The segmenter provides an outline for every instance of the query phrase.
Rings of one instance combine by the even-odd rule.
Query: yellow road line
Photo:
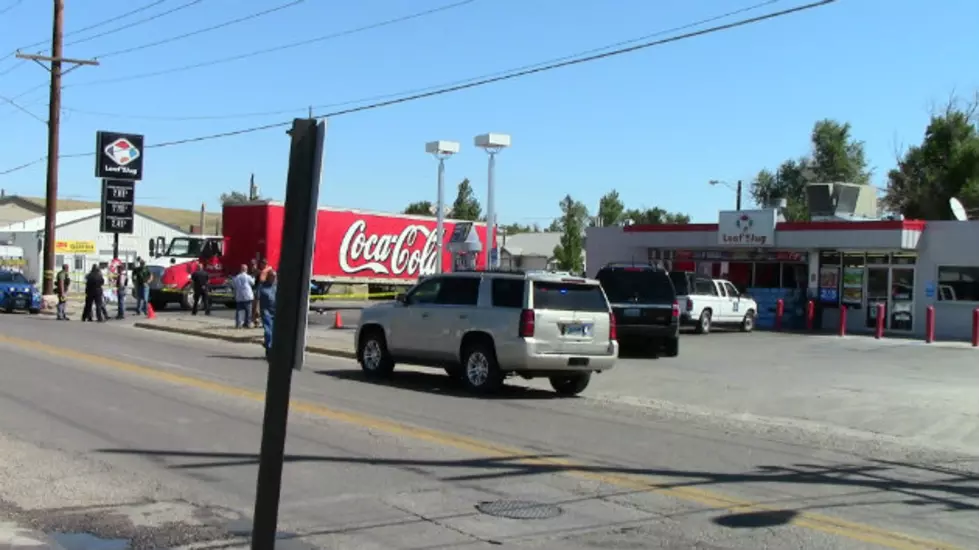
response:
[[[636,491],[649,492],[698,504],[706,507],[739,513],[774,511],[778,508],[727,496],[714,491],[693,487],[669,487],[670,481],[642,475],[608,474],[595,472],[586,464],[564,459],[550,457],[515,459],[515,463],[556,468],[563,474]],[[363,414],[330,408],[316,403],[294,399],[290,402],[292,410],[389,434],[427,442],[445,447],[490,457],[513,457],[535,454],[530,451],[422,427],[409,425]],[[257,402],[264,402],[264,392],[239,387],[110,358],[59,347],[36,341],[0,335],[0,342],[65,358],[77,360],[158,381],[181,385],[226,396],[242,398]],[[796,526],[861,542],[899,550],[965,550],[958,546],[812,512],[801,512],[789,522]]]

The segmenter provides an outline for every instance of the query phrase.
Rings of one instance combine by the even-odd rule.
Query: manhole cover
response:
[[[499,500],[495,501],[482,502],[476,505],[476,509],[480,512],[488,515],[510,519],[537,520],[550,519],[559,516],[562,512],[560,507],[553,505],[532,502],[528,501],[508,500]]]

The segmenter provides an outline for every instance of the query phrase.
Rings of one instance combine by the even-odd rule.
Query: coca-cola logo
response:
[[[368,234],[366,220],[357,220],[347,230],[340,245],[339,260],[341,269],[348,274],[370,271],[378,274],[415,277],[435,273],[437,269],[438,255],[435,230],[419,224],[408,225],[398,234]]]

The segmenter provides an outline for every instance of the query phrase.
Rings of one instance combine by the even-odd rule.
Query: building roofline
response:
[[[780,222],[776,224],[775,231],[843,231],[866,230],[903,230],[922,231],[926,228],[927,222],[922,220],[871,220],[869,221],[823,221],[801,222]],[[623,231],[639,233],[646,232],[715,232],[720,227],[715,223],[699,223],[697,224],[659,224],[622,226]]]

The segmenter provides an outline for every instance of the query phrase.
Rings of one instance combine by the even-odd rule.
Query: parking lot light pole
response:
[[[440,140],[438,141],[428,142],[425,147],[426,153],[432,154],[438,161],[437,192],[436,210],[437,224],[436,232],[437,240],[438,259],[437,266],[437,273],[440,274],[444,271],[444,219],[445,215],[444,196],[444,165],[446,159],[459,152],[460,146],[458,142]]]
[[[736,195],[736,210],[739,211],[741,210],[742,197],[742,180],[737,180],[736,186],[729,183],[725,181],[715,179],[708,182],[710,185],[715,186],[719,184],[727,187],[735,191]]]
[[[496,247],[495,179],[495,156],[503,149],[511,146],[511,138],[508,134],[488,133],[474,137],[475,146],[483,149],[489,154],[487,192],[487,229],[486,240],[487,244],[486,257],[486,269],[493,269],[499,266],[499,253],[494,254]]]

